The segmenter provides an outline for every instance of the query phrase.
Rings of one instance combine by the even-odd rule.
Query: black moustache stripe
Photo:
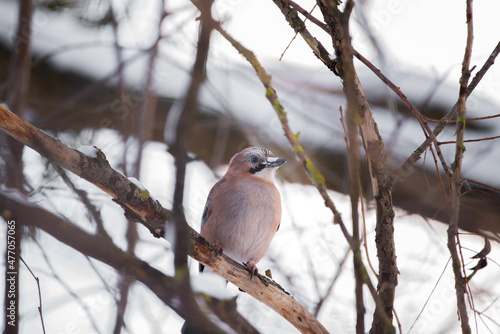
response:
[[[249,172],[252,174],[254,174],[262,170],[267,166],[263,164],[260,164],[250,169]]]

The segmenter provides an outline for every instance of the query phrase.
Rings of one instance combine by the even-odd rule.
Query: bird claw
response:
[[[223,249],[218,243],[214,243],[214,249],[215,257],[219,256],[219,255],[223,254]]]
[[[258,273],[258,269],[254,261],[253,260],[249,260],[246,264],[245,262],[244,264],[247,270],[249,270],[251,275],[251,279],[254,278],[252,277]]]

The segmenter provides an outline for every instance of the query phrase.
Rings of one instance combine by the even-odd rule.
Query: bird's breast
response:
[[[281,201],[279,193],[275,186],[266,182],[251,184],[241,182],[233,184],[233,188],[231,192],[224,192],[228,195],[218,201],[223,208],[220,212],[222,213],[210,218],[218,221],[220,225],[218,231],[217,241],[228,255],[239,261],[246,262],[251,259],[257,262],[264,256],[277,229],[281,219]]]

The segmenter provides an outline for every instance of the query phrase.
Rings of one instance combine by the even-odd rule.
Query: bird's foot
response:
[[[215,257],[219,256],[219,255],[223,254],[223,248],[216,242],[213,244],[214,248]]]
[[[254,275],[258,273],[258,269],[255,262],[253,260],[249,260],[248,262],[244,264],[247,270],[249,270],[251,275],[251,279],[252,279]]]

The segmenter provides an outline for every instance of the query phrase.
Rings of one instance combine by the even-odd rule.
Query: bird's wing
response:
[[[211,204],[213,199],[208,198],[202,216],[201,223],[201,227],[202,229],[207,220],[211,212]]]
[[[222,184],[226,181],[225,179],[221,179],[213,186],[208,196],[207,201],[204,208],[201,221],[201,225],[200,230],[204,225],[208,219],[212,211],[212,202],[214,198],[216,195],[217,190],[220,186]]]

